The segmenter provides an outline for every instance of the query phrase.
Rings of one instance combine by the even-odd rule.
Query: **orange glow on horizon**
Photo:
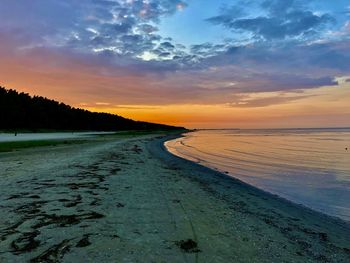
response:
[[[83,107],[89,110],[100,112],[107,112],[120,115],[128,118],[145,121],[161,123],[178,126],[184,126],[188,128],[265,128],[324,127],[349,127],[350,111],[347,98],[350,98],[350,84],[345,84],[334,94],[330,93],[335,88],[324,88],[320,89],[316,92],[318,96],[307,98],[294,102],[268,106],[264,107],[248,108],[231,107],[226,105],[193,105],[189,104],[181,105],[156,105],[152,106],[148,105],[130,105],[114,107]],[[321,95],[329,93],[333,95]],[[315,91],[310,92],[315,94]]]
[[[197,102],[193,103],[192,95],[187,95],[185,89],[179,91],[175,88],[164,90],[162,85],[151,75],[143,75],[117,68],[114,72],[105,72],[102,66],[89,64],[84,59],[71,61],[68,56],[54,53],[36,52],[18,55],[6,52],[5,43],[0,49],[2,60],[0,64],[1,80],[0,85],[9,88],[35,95],[43,96],[60,101],[73,106],[99,112],[107,112],[142,121],[146,121],[193,128],[250,128],[287,127],[307,127],[350,126],[350,109],[349,105],[350,93],[350,83],[344,80],[338,87],[326,87],[304,91],[305,98],[292,101],[257,107],[249,107],[242,105],[229,105],[210,101],[216,97],[209,95],[201,101],[196,97]],[[278,93],[269,93],[264,95],[279,97]],[[252,93],[250,97],[254,98],[262,95]],[[173,98],[178,99],[177,103],[171,102]]]

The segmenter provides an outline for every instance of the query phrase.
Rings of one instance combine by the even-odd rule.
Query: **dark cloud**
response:
[[[137,26],[138,30],[140,30],[140,31],[148,34],[153,33],[158,31],[158,28],[152,25],[148,24],[141,24]]]
[[[258,17],[250,19],[237,19],[226,25],[227,26],[234,29],[243,30],[249,31],[258,37],[262,37],[267,40],[274,39],[283,39],[289,37],[305,36],[311,34],[316,33],[314,29],[318,27],[331,21],[331,17],[328,15],[324,15],[318,16],[313,14],[312,12],[299,11],[286,14],[286,16],[282,18],[272,17]]]
[[[240,91],[245,93],[258,92],[268,92],[287,91],[291,91],[311,89],[317,88],[325,86],[337,86],[338,82],[332,77],[326,77],[314,78],[301,75],[277,74],[267,76],[256,76],[256,79],[259,79],[260,87],[256,85],[249,86],[249,81],[247,86],[240,88]]]
[[[263,71],[267,70],[271,72],[275,71],[280,73],[291,72],[302,75],[308,73],[316,74],[316,72],[323,72],[327,70],[335,72],[346,75],[350,70],[350,45],[350,41],[342,40],[322,43],[306,44],[299,44],[291,43],[281,44],[277,46],[268,44],[260,43],[251,44],[243,46],[230,46],[224,51],[216,54],[204,60],[201,64],[222,65],[239,65],[243,68],[248,68]]]
[[[169,42],[164,42],[160,44],[161,49],[162,48],[169,49],[173,49],[176,47],[174,45]]]
[[[266,15],[261,15],[253,17],[249,14],[245,14],[242,10],[243,6],[234,6],[226,10],[225,9],[221,15],[206,19],[211,23],[224,26],[233,30],[240,31],[245,31],[253,34],[254,38],[269,40],[302,37],[304,38],[316,34],[319,29],[335,20],[328,14],[317,15],[311,11],[306,9],[306,6],[299,1],[293,0],[286,0],[282,1],[278,0],[266,0],[260,6],[267,11]]]

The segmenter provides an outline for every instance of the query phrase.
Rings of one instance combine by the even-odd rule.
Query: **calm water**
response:
[[[199,131],[186,134],[184,138],[180,138],[166,143],[168,150],[179,156],[218,170],[229,173],[230,175],[250,184],[293,201],[331,215],[337,216],[350,222],[350,129],[294,129],[292,130],[213,130]]]

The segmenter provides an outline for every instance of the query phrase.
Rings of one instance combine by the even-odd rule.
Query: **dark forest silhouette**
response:
[[[32,131],[45,130],[79,130],[102,131],[135,130],[172,130],[178,128],[172,126],[135,121],[111,114],[105,113],[98,113],[72,107],[65,104],[39,96],[31,96],[26,93],[20,93],[14,90],[10,90],[0,87],[0,130],[28,130]]]

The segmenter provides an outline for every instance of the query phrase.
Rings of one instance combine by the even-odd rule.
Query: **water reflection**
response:
[[[350,129],[294,129],[290,130],[206,130],[189,133],[184,137],[166,143],[167,148],[174,154],[210,167],[225,172],[246,182],[268,191],[279,195],[295,202],[300,203],[328,214],[337,216],[350,221]]]

